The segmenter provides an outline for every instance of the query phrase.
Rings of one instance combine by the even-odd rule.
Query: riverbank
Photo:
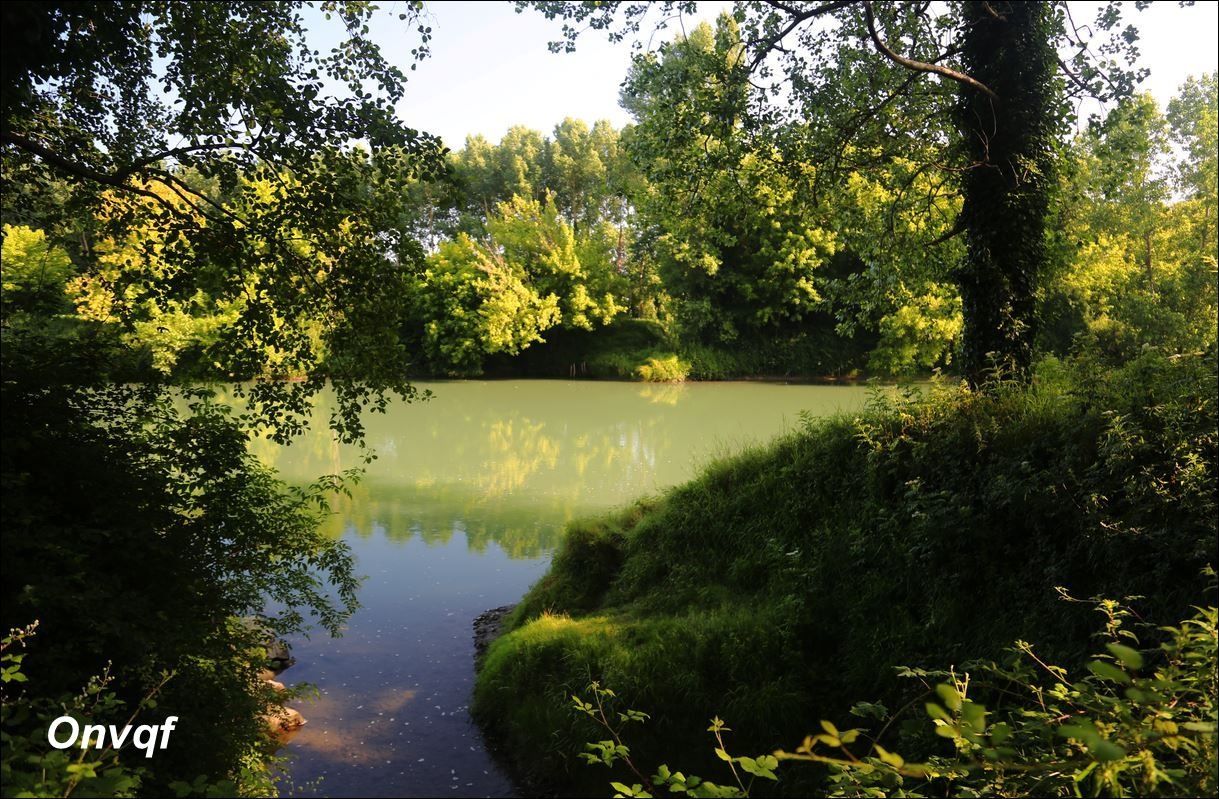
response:
[[[379,456],[368,464],[360,447],[336,445],[325,426],[335,400],[325,391],[313,409],[313,426],[289,447],[258,440],[253,451],[289,483],[305,485],[317,476],[362,466],[366,473],[348,495],[335,496],[322,531],[349,546],[362,582],[361,607],[347,623],[342,638],[292,638],[292,681],[317,685],[318,700],[296,705],[309,721],[288,743],[287,779],[297,786],[319,781],[328,796],[489,796],[511,795],[523,783],[507,777],[498,756],[468,714],[475,680],[476,647],[471,620],[486,610],[516,602],[543,576],[568,520],[598,513],[690,479],[708,459],[772,439],[795,425],[802,411],[818,415],[861,410],[870,395],[865,387],[776,385],[752,382],[667,385],[585,380],[457,380],[416,384],[436,398],[422,403],[391,402],[384,413],[365,416],[366,437]]]
[[[663,762],[704,775],[719,771],[705,732],[707,718],[722,717],[732,726],[731,751],[752,754],[797,745],[821,717],[849,721],[851,705],[863,701],[898,707],[909,698],[895,666],[943,668],[972,659],[997,657],[1017,639],[1034,641],[1045,657],[1071,666],[1088,653],[1094,613],[1083,605],[1063,604],[1055,588],[1063,585],[1078,597],[1143,595],[1136,605],[1145,618],[1175,623],[1206,588],[1201,568],[1215,561],[1216,398],[1214,357],[1148,358],[1119,372],[1099,375],[1046,372],[1033,388],[980,395],[948,390],[814,423],[772,445],[719,461],[690,483],[624,511],[571,524],[549,570],[506,621],[507,632],[489,648],[476,684],[474,713],[534,781],[590,791],[614,778],[579,761],[586,742],[604,737],[570,706],[594,679],[617,693],[623,706],[652,714],[648,723],[632,729],[631,750],[646,769]]]

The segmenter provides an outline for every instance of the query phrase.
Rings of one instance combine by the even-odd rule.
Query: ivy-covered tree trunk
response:
[[[962,353],[964,375],[976,387],[994,373],[1005,378],[1025,378],[1031,365],[1036,323],[1035,288],[1047,256],[1044,236],[1053,162],[1053,147],[1062,96],[1058,79],[1053,4],[1036,2],[968,2],[962,5],[963,23],[962,54],[966,71],[994,91],[998,99],[963,85],[957,125],[970,165],[964,176],[963,230],[967,244],[967,257],[955,274],[962,295],[965,326]]]

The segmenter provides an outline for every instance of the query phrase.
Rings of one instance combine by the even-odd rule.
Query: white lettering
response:
[[[121,735],[115,725],[110,725],[110,731],[112,744],[115,749],[121,748],[124,742],[131,731],[130,725],[126,725],[122,728]]]
[[[72,747],[78,740],[82,749],[93,747],[100,749],[106,746],[107,731],[109,735],[111,749],[120,749],[129,738],[135,747],[145,750],[145,756],[150,759],[157,749],[164,750],[168,748],[170,734],[176,727],[179,716],[170,716],[160,725],[139,725],[133,729],[132,725],[125,725],[120,728],[115,725],[85,725],[82,733],[80,724],[70,716],[63,716],[54,720],[48,728],[47,738],[49,743],[56,749],[66,749]],[[66,724],[70,729],[70,735],[65,739],[60,739],[59,727]]]
[[[171,732],[175,727],[178,717],[176,716],[168,716],[163,724],[163,731],[161,739],[160,749],[165,750],[168,745],[169,736]]]
[[[65,749],[70,747],[74,744],[79,732],[79,726],[74,718],[67,716],[62,716],[53,721],[48,731],[48,741],[55,749]],[[65,742],[61,743],[56,738],[56,730],[61,724],[66,722],[71,725],[72,731],[70,738]]]
[[[151,758],[155,749],[156,735],[158,727],[153,725],[140,725],[135,730],[132,740],[133,745],[138,748],[146,748],[146,758]],[[147,736],[142,742],[141,737],[142,733]]]
[[[80,746],[83,750],[89,748],[90,743],[90,738],[96,735],[96,746],[101,749],[104,745],[106,729],[101,725],[86,725],[83,729],[80,739]]]

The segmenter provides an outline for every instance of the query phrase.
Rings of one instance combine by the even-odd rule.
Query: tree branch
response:
[[[807,20],[853,4],[856,0],[834,0],[804,11],[800,11],[778,0],[766,0],[766,4],[791,16],[789,23],[780,31],[765,40],[757,50],[748,70],[751,74],[771,51],[794,29]]]
[[[19,134],[6,131],[0,134],[0,141],[17,147],[40,158],[45,162],[75,177],[113,187],[142,196],[153,199],[171,211],[178,212],[176,208],[164,198],[156,193],[127,182],[128,173],[121,172],[114,174],[100,172],[90,167],[70,160],[39,143]]]
[[[234,143],[210,143],[169,149],[144,157],[117,171],[115,175],[119,177],[126,177],[167,158],[180,156],[198,152],[228,149],[247,149],[246,145]]]
[[[982,92],[993,99],[998,100],[998,95],[983,83],[966,74],[941,65],[919,61],[899,55],[887,46],[881,39],[876,29],[871,0],[863,0],[865,19],[870,37],[877,50],[895,63],[913,71],[937,74]]]
[[[925,243],[925,247],[930,248],[945,243],[965,231],[966,227],[964,213],[959,213],[953,225],[947,232],[933,240]]]

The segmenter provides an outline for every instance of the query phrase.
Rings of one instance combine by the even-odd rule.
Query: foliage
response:
[[[596,324],[606,324],[623,309],[615,303],[613,274],[590,272],[581,260],[574,230],[560,215],[552,196],[541,202],[515,197],[500,205],[496,213],[486,221],[492,248],[501,253],[504,260],[519,267],[539,295],[557,297],[563,314],[558,323],[568,327],[590,329]]]
[[[909,761],[891,749],[895,721],[881,704],[859,703],[852,714],[882,725],[875,734],[866,728],[841,729],[822,719],[821,732],[806,736],[797,749],[754,758],[728,756],[720,733],[728,728],[716,717],[709,729],[716,735],[716,756],[730,764],[737,786],[722,787],[660,766],[652,779],[643,778],[623,740],[622,729],[629,723],[647,721],[648,715],[634,710],[617,713],[618,724],[610,723],[606,707],[617,695],[594,681],[589,687],[593,702],[573,695],[574,708],[610,732],[611,740],[589,743],[582,757],[594,765],[622,762],[642,781],[631,786],[614,781],[615,796],[651,796],[651,787],[694,796],[748,796],[750,785],[741,782],[737,769],[773,781],[780,761],[814,763],[826,768],[824,795],[839,797],[896,796],[1144,796],[1211,795],[1216,790],[1217,608],[1199,608],[1177,626],[1147,629],[1152,645],[1127,627],[1134,612],[1111,599],[1089,602],[1105,616],[1104,651],[1087,663],[1086,675],[1070,677],[1067,669],[1045,663],[1027,642],[1017,642],[1005,663],[979,662],[966,673],[900,668],[902,676],[916,679],[926,689],[905,708],[924,707],[936,736],[951,742],[951,750],[933,743],[931,755],[921,762]],[[859,754],[858,744],[866,742],[867,750]]]
[[[1126,361],[1147,345],[1171,351],[1203,351],[1215,339],[1216,317],[1214,225],[1210,222],[1217,191],[1202,176],[1213,170],[1214,158],[1203,153],[1217,145],[1212,120],[1219,106],[1213,75],[1186,83],[1180,96],[1170,103],[1167,120],[1149,96],[1136,97],[1116,107],[1106,118],[1097,121],[1073,143],[1069,173],[1064,179],[1058,217],[1057,272],[1046,285],[1044,302],[1050,327],[1044,345],[1062,354],[1074,347],[1088,349],[1114,363]],[[1171,158],[1170,136],[1180,144],[1181,156]],[[1180,195],[1172,202],[1167,201],[1174,188]]]
[[[1216,607],[1199,608],[1177,626],[1147,629],[1155,644],[1149,649],[1126,624],[1135,614],[1112,599],[1089,602],[1105,615],[1104,650],[1087,663],[1086,675],[1071,677],[1067,669],[1045,663],[1027,642],[1017,642],[1007,663],[981,662],[970,673],[907,671],[921,681],[944,679],[934,687],[935,700],[924,704],[937,736],[953,742],[953,754],[929,757],[924,763],[911,763],[877,743],[862,760],[848,751],[828,757],[816,747],[836,745],[820,736],[808,738],[795,754],[777,753],[780,759],[828,763],[835,796],[869,796],[898,791],[900,795],[924,795],[924,791],[953,796],[1081,795],[1142,796],[1209,795],[1216,788]],[[977,701],[979,695],[993,704],[989,707]]]
[[[429,260],[429,267],[418,287],[413,316],[420,321],[424,320],[420,346],[430,368],[440,373],[478,374],[484,357],[501,352],[516,354],[533,342],[542,340],[541,333],[557,323],[561,315],[555,295],[541,296],[526,283],[527,277],[519,266],[505,261],[497,251],[480,246],[463,232],[456,240],[444,243]]]
[[[869,367],[881,374],[906,374],[942,364],[952,365],[952,344],[959,338],[962,328],[961,299],[944,285],[933,284],[927,294],[910,298],[908,302],[882,318],[879,324],[880,341],[869,357]]]
[[[645,723],[649,718],[648,714],[631,709],[616,712],[617,722],[611,722],[607,713],[617,694],[594,681],[586,688],[593,701],[588,701],[575,694],[571,697],[574,708],[591,719],[610,734],[611,739],[586,743],[587,752],[580,754],[587,763],[611,767],[618,762],[624,763],[641,782],[630,785],[618,782],[611,782],[616,797],[638,797],[649,799],[654,795],[644,786],[667,789],[669,793],[700,797],[741,797],[749,795],[749,788],[757,777],[777,781],[774,771],[779,765],[774,755],[760,755],[756,757],[733,757],[726,751],[723,733],[731,731],[719,717],[713,719],[708,730],[714,737],[717,745],[714,750],[718,758],[728,764],[735,785],[719,785],[696,776],[671,771],[667,765],[659,766],[655,775],[646,778],[632,760],[629,747],[623,743],[622,731],[629,723]],[[749,785],[742,781],[738,766],[749,778]]]
[[[135,796],[146,769],[122,764],[116,751],[84,749],[78,757],[68,750],[47,750],[46,731],[55,718],[65,715],[87,722],[105,718],[117,719],[126,708],[109,687],[112,678],[106,673],[90,679],[83,689],[75,695],[64,695],[55,703],[43,697],[27,703],[9,692],[27,682],[25,654],[14,651],[35,635],[37,622],[20,629],[13,629],[0,642],[0,661],[3,665],[0,709],[4,755],[0,770],[6,790],[15,796]],[[129,718],[133,720],[146,708],[155,707],[154,689]]]
[[[406,74],[386,61],[367,36],[376,11],[369,3],[325,2],[319,10],[341,27],[338,46],[325,55],[310,48],[300,3],[203,3],[188,4],[56,3],[4,5],[5,48],[2,114],[4,255],[3,356],[3,622],[12,628],[39,619],[22,696],[5,705],[5,732],[36,747],[4,749],[5,787],[30,775],[32,757],[50,767],[31,778],[63,785],[84,773],[46,753],[34,734],[40,713],[78,689],[88,675],[109,674],[98,711],[117,724],[124,708],[139,708],[167,672],[175,676],[157,692],[157,711],[184,719],[171,747],[151,764],[117,753],[126,791],[138,765],[140,793],[271,792],[264,713],[280,700],[256,680],[266,634],[241,621],[254,616],[260,629],[281,635],[315,625],[335,634],[355,604],[356,579],[348,550],[317,531],[327,497],[343,487],[344,476],[329,476],[306,488],[288,489],[246,451],[255,430],[286,441],[312,416],[310,396],[330,381],[339,399],[330,424],[346,441],[361,438],[360,409],[385,403],[387,391],[413,398],[396,329],[422,248],[401,225],[408,187],[442,168],[439,143],[396,119]],[[240,411],[219,406],[205,389],[170,390],[165,379],[242,379]],[[424,56],[429,32],[413,2],[398,19],[412,19]],[[148,369],[130,370],[132,348],[148,350]],[[328,80],[349,89],[345,98],[324,89]]]
[[[404,302],[404,267],[422,258],[422,250],[399,235],[392,236],[407,182],[434,174],[441,166],[439,142],[398,121],[392,106],[402,97],[406,78],[367,38],[376,9],[368,3],[326,2],[321,10],[342,28],[338,47],[324,55],[309,46],[300,3],[207,3],[146,6],[108,3],[17,4],[4,9],[4,28],[28,32],[6,46],[2,130],[5,222],[44,229],[52,240],[72,243],[69,253],[81,275],[105,274],[94,255],[95,247],[111,241],[120,257],[111,263],[124,305],[117,314],[129,332],[142,322],[156,325],[150,306],[172,316],[203,292],[219,309],[237,314],[206,348],[202,361],[224,378],[310,375],[304,382],[267,381],[249,388],[250,407],[277,419],[276,430],[291,430],[306,417],[307,397],[332,378],[344,403],[336,425],[347,438],[359,437],[358,407],[390,390],[412,397],[400,366],[405,357],[393,332]],[[412,3],[402,18],[414,20],[422,58],[431,31],[416,19],[420,5]],[[350,89],[345,99],[323,91],[327,79]]]
[[[951,232],[966,234],[965,256],[953,273],[963,300],[962,367],[974,386],[993,363],[1004,377],[1026,376],[1032,360],[1037,284],[1048,260],[1043,242],[1056,138],[1073,116],[1067,96],[1084,94],[1112,100],[1129,94],[1145,73],[1133,67],[1138,31],[1109,3],[1090,27],[1076,24],[1066,3],[875,4],[869,0],[847,0],[810,6],[739,1],[723,17],[713,57],[692,57],[665,83],[682,87],[665,96],[675,124],[658,139],[669,154],[702,147],[709,157],[684,174],[694,186],[716,180],[728,164],[742,164],[741,151],[725,159],[718,152],[730,139],[745,142],[744,151],[768,158],[790,180],[806,184],[814,164],[813,193],[859,170],[872,178],[873,166],[902,157],[955,183],[964,202]],[[695,11],[691,2],[571,4],[539,1],[517,3],[563,21],[563,38],[550,46],[572,50],[582,30],[608,31],[611,41],[636,36],[655,13],[658,29]],[[686,38],[653,47],[636,38],[636,75],[656,71],[671,54],[690,49]],[[1069,45],[1076,50],[1070,60],[1060,60],[1056,52]],[[927,206],[935,206],[939,191],[927,195]]]
[[[150,791],[164,790],[174,779],[235,779],[240,764],[262,760],[268,747],[261,715],[275,698],[254,679],[262,664],[263,634],[239,621],[253,616],[271,634],[284,635],[316,624],[334,634],[355,605],[356,580],[348,548],[317,530],[328,497],[351,475],[325,477],[309,488],[287,489],[246,450],[249,434],[234,411],[213,401],[211,392],[197,388],[172,396],[152,387],[105,384],[87,353],[50,349],[6,335],[2,475],[6,531],[3,540],[3,623],[15,627],[38,618],[39,635],[29,646],[40,667],[24,683],[29,708],[77,689],[83,674],[109,673],[115,697],[132,708],[171,671],[176,678],[158,690],[159,711],[182,717],[173,745],[150,764],[142,783]],[[61,382],[54,394],[46,394],[30,373],[42,379],[70,377],[84,384]],[[107,718],[117,723],[117,705]]]
[[[571,226],[560,216],[551,196],[543,203],[514,196],[486,219],[486,239],[482,243],[461,232],[455,240],[443,242],[414,288],[417,294],[406,337],[419,336],[430,369],[446,373],[479,374],[485,357],[502,353],[514,356],[533,343],[544,341],[543,334],[554,326],[589,330],[612,321],[624,308],[618,305],[614,293],[617,282],[610,272],[587,268]],[[413,331],[422,326],[422,335]]]
[[[800,174],[804,165],[782,164],[775,153],[755,150],[742,140],[735,118],[743,112],[745,86],[731,73],[743,47],[735,22],[725,14],[713,28],[705,22],[655,55],[636,59],[624,87],[624,104],[638,120],[627,145],[632,157],[649,178],[648,190],[639,197],[645,223],[661,230],[655,244],[665,285],[675,299],[677,318],[685,337],[698,342],[728,342],[804,318],[820,300],[813,275],[839,246],[801,190],[810,175]]]
[[[9,317],[19,310],[52,315],[65,310],[65,285],[72,272],[71,260],[62,248],[48,242],[45,232],[24,226],[6,225],[3,230],[3,251],[0,257],[0,273],[2,280],[4,315]]]
[[[655,357],[648,358],[647,362],[636,367],[635,373],[641,379],[647,382],[681,382],[685,380],[690,370],[689,364],[683,361],[676,354],[661,358]]]
[[[890,705],[901,693],[890,668],[896,662],[921,667],[998,655],[1010,640],[1037,638],[1050,658],[1074,668],[1087,615],[1048,600],[1058,584],[1084,595],[1139,593],[1139,614],[1179,618],[1200,589],[1199,569],[1215,560],[1216,369],[1214,352],[1170,359],[1150,353],[1116,373],[1093,372],[1087,364],[1046,367],[1030,388],[975,393],[955,386],[878,396],[871,408],[857,416],[818,421],[769,447],[712,465],[697,479],[626,515],[573,525],[572,530],[606,530],[586,542],[576,533],[511,619],[508,632],[491,646],[476,684],[474,711],[543,780],[579,780],[565,765],[587,741],[562,713],[568,698],[594,676],[652,712],[656,722],[638,733],[632,751],[647,760],[668,752],[705,774],[702,752],[665,744],[716,712],[731,719],[745,748],[765,750],[801,734],[810,715],[847,713],[846,697],[872,696]]]

